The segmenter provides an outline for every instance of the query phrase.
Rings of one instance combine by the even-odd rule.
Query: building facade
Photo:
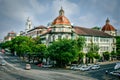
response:
[[[58,17],[54,19],[52,23],[48,27],[42,26],[35,27],[31,29],[29,27],[29,29],[26,34],[27,36],[31,36],[33,38],[39,36],[40,36],[40,37],[42,41],[42,43],[46,44],[47,45],[51,44],[52,42],[58,40],[56,39],[61,39],[65,38],[70,39],[77,39],[79,37],[84,37],[86,40],[85,44],[86,44],[83,49],[83,52],[86,53],[87,53],[89,49],[88,50],[88,45],[91,44],[91,41],[95,44],[99,46],[99,50],[98,52],[102,57],[102,53],[108,51],[108,52],[112,52],[112,51],[116,52],[116,41],[115,37],[117,34],[116,30],[110,23],[110,21],[107,17],[106,23],[102,28],[101,30],[95,30],[83,27],[77,26],[75,26],[71,25],[71,24],[68,18],[64,15],[64,11],[61,6],[61,9],[60,9]],[[31,20],[27,20],[28,23],[29,21]],[[29,24],[27,26],[28,28]]]
[[[61,39],[65,38],[70,39],[77,39],[79,37],[84,37],[86,40],[86,46],[84,46],[83,52],[86,53],[88,52],[88,48],[87,46],[91,43],[91,39],[93,43],[99,46],[100,50],[99,48],[98,54],[99,52],[101,56],[101,53],[108,51],[108,52],[112,52],[112,51],[116,52],[116,41],[114,37],[115,37],[117,33],[116,32],[115,28],[110,24],[110,20],[108,19],[107,18],[106,23],[101,30],[102,31],[96,30],[91,29],[78,26],[72,26],[70,22],[64,15],[64,10],[61,8],[59,12],[59,16],[55,19],[53,21],[51,25],[52,26],[47,27],[51,30],[48,30],[48,33],[46,30],[46,33],[40,35],[41,38],[44,38],[43,41],[44,44],[48,45],[54,41],[60,38]]]
[[[16,37],[18,35],[14,32],[12,31],[8,33],[7,36],[4,37],[4,41],[9,41]]]

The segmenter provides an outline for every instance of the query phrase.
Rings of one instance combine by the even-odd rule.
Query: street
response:
[[[11,56],[7,56],[3,54],[0,53],[0,58],[4,58],[7,62],[8,63],[4,66],[0,66],[0,80],[119,80],[119,78],[118,77],[107,74],[105,74],[105,71],[108,70],[109,72],[114,70],[115,63],[101,65],[101,68],[98,70],[83,71],[78,71],[70,70],[55,68],[42,68],[38,67],[35,65],[31,64],[32,69],[30,70],[25,70],[25,65],[26,63],[21,61],[21,60],[17,58],[19,57]]]

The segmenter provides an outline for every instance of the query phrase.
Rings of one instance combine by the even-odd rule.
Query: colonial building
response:
[[[101,31],[97,30],[95,30],[83,27],[77,26],[72,26],[68,18],[64,15],[64,11],[61,6],[61,9],[60,9],[58,17],[54,19],[52,23],[48,27],[42,26],[35,27],[31,29],[30,27],[31,23],[32,22],[28,22],[31,20],[27,20],[27,25],[25,26],[29,27],[26,34],[27,36],[31,36],[33,38],[39,36],[40,36],[40,37],[42,41],[42,43],[46,44],[47,45],[51,44],[52,42],[58,40],[56,39],[61,39],[65,38],[70,39],[77,39],[79,37],[84,37],[86,39],[86,43],[84,44],[86,44],[83,49],[83,52],[86,53],[87,53],[89,49],[88,50],[88,45],[91,44],[91,41],[95,44],[99,46],[99,48],[100,48],[98,52],[101,56],[102,54],[102,53],[107,51],[110,52],[115,51],[116,53],[116,39],[114,38],[117,34],[116,29],[110,24],[110,20],[107,18],[105,25],[102,27]]]
[[[40,36],[40,34],[41,34],[47,30],[47,27],[40,25],[42,26],[35,27],[31,29],[29,31],[28,30],[26,35],[29,36],[33,38]]]
[[[114,37],[115,35],[116,37],[116,29],[110,24],[110,20],[108,19],[107,18],[106,23],[101,30],[102,31],[96,30],[95,30],[83,27],[77,26],[72,26],[69,20],[69,18],[68,20],[66,16],[65,18],[64,12],[65,11],[61,8],[59,12],[59,16],[55,19],[53,21],[51,25],[51,26],[48,27],[48,29],[46,29],[46,32],[42,34],[40,34],[40,37],[43,38],[42,40],[44,44],[48,45],[54,41],[58,39],[64,39],[62,38],[73,39],[77,39],[79,37],[84,37],[86,40],[86,46],[84,46],[83,52],[86,53],[88,52],[88,45],[91,44],[91,39],[93,43],[99,46],[99,48],[100,48],[98,52],[101,56],[101,53],[108,51],[109,52],[115,51],[116,53],[116,44],[115,46],[116,41]]]
[[[7,36],[4,37],[4,41],[9,41],[17,36],[15,32],[12,31],[8,33]]]

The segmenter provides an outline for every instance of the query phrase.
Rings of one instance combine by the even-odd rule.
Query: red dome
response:
[[[69,20],[64,16],[64,10],[62,8],[62,6],[59,12],[59,16],[53,21],[52,25],[60,24],[71,25]]]
[[[63,15],[58,16],[55,20],[54,20],[52,24],[54,25],[57,24],[63,24],[70,25],[70,21]]]
[[[115,31],[115,29],[112,25],[108,24],[107,24],[103,26],[102,31]]]
[[[110,21],[107,17],[106,24],[103,26],[102,31],[115,31],[115,28],[111,25],[109,23]]]

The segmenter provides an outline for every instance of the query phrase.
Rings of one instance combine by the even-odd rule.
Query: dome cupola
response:
[[[70,21],[64,16],[64,11],[62,7],[61,8],[59,12],[59,16],[52,22],[52,25],[71,25]]]
[[[59,12],[59,16],[63,16],[64,14],[64,10],[62,8],[62,6]]]
[[[110,21],[107,17],[106,24],[103,26],[102,31],[115,31],[115,29],[110,23]]]

